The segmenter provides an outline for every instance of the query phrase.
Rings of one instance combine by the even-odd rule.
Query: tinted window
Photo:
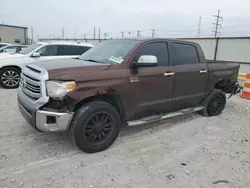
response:
[[[58,48],[58,55],[81,55],[85,52],[91,48],[89,47],[81,46],[77,46],[63,45],[59,45]]]
[[[139,61],[138,60],[141,55],[153,55],[157,57],[158,65],[159,66],[168,66],[168,53],[167,44],[162,42],[158,42],[160,43],[153,43],[147,44],[141,48],[136,57],[135,61]]]
[[[37,51],[39,53],[40,53],[41,56],[56,56],[57,54],[57,47],[59,46],[55,45],[47,45],[49,46],[45,46]]]
[[[174,43],[175,60],[175,64],[178,65],[190,64],[194,64],[199,63],[199,60],[196,48],[195,46],[186,44]]]

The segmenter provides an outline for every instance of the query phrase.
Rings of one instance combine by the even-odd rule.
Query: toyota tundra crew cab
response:
[[[199,112],[206,116],[216,116],[222,112],[226,103],[226,93],[234,94],[239,93],[241,89],[237,81],[239,65],[222,63],[208,63],[205,59],[203,52],[198,44],[190,42],[168,39],[150,39],[116,39],[107,41],[97,45],[76,59],[68,59],[52,60],[28,65],[22,70],[20,86],[18,90],[18,101],[20,112],[30,125],[42,132],[57,132],[66,131],[70,133],[72,139],[81,150],[91,153],[97,152],[107,149],[116,139],[122,125],[134,126],[149,123],[193,112]]]

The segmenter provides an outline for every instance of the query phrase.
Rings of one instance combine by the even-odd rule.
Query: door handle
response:
[[[172,76],[176,74],[173,72],[166,72],[165,74],[164,72],[164,76],[168,77],[166,76]]]
[[[200,69],[200,74],[208,73],[207,72],[207,70],[203,69],[201,71]]]

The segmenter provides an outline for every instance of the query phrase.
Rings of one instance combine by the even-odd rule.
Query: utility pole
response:
[[[124,32],[121,32],[122,36],[123,39],[124,36]]]
[[[33,44],[33,26],[31,26],[31,35],[32,43],[30,44]]]
[[[107,35],[109,34],[105,33],[104,34],[104,39],[107,39]]]
[[[64,39],[64,28],[62,28],[62,39]]]
[[[94,26],[94,31],[93,36],[94,40],[96,37],[96,31]]]
[[[218,30],[219,25],[220,27],[223,25],[219,24],[219,21],[223,19],[224,18],[220,16],[220,10],[218,10],[217,15],[214,15],[214,16],[216,19],[216,23],[212,23],[215,25],[215,30],[211,31],[214,33],[214,37],[216,38],[220,32]]]
[[[138,30],[137,33],[137,37],[140,37],[140,32],[142,31]]]
[[[156,36],[155,35],[155,29],[152,29],[152,37]]]
[[[87,35],[85,34],[84,34],[84,38],[85,40]]]
[[[197,34],[197,37],[200,37],[201,23],[202,19],[201,15],[199,18],[199,22]]]
[[[101,32],[99,27],[98,32],[98,38],[100,41],[101,36]]]

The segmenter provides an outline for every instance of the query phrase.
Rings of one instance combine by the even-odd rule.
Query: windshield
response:
[[[0,44],[0,52],[8,46],[1,46]]]
[[[43,44],[34,44],[32,45],[31,45],[26,48],[22,49],[19,53],[22,54],[27,54],[31,52]]]
[[[8,45],[6,44],[0,44],[0,48]]]
[[[79,57],[79,59],[87,61],[91,61],[99,63],[114,64],[120,64],[131,50],[135,47],[135,45],[139,43],[141,41],[135,40],[110,40],[105,42],[104,42],[97,45],[86,52]]]

